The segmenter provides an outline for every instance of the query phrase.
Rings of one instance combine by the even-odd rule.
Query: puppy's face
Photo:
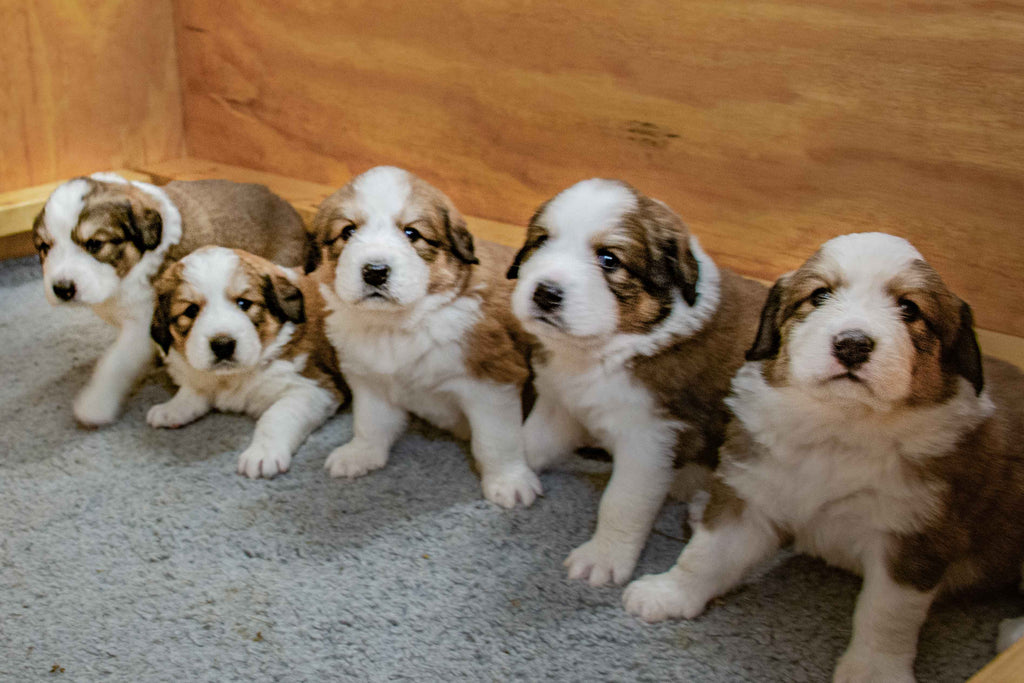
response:
[[[162,220],[152,197],[128,183],[87,178],[77,178],[61,185],[55,190],[33,224],[33,239],[42,263],[46,295],[51,304],[78,303],[90,305],[102,303],[116,293],[121,281],[141,259],[146,252],[159,246],[162,234]]]
[[[323,202],[311,226],[312,258],[307,264],[307,272],[316,267],[320,261],[336,262],[334,288],[341,301],[370,310],[400,310],[413,305],[427,295],[460,287],[467,280],[470,266],[478,262],[474,255],[472,238],[460,214],[441,192],[406,171],[391,167],[377,167],[366,172]]]
[[[852,400],[881,409],[942,401],[955,393],[960,377],[965,377],[979,393],[982,387],[981,360],[974,334],[970,308],[948,290],[939,276],[906,240],[879,233],[852,234],[830,240],[797,271],[784,276],[774,285],[763,313],[757,340],[747,356],[749,360],[764,360],[764,375],[775,386],[796,386],[823,400]]]
[[[554,338],[584,344],[599,343],[618,333],[642,334],[651,330],[677,307],[691,307],[696,303],[699,265],[689,246],[689,233],[681,220],[666,205],[639,194],[635,189],[619,181],[591,179],[567,189],[542,206],[531,219],[525,243],[507,275],[518,280],[512,296],[512,310],[528,330],[541,337]]]
[[[302,293],[292,280],[294,276],[278,266],[249,253],[218,247],[206,247],[190,254],[166,270],[156,282],[158,300],[151,329],[152,338],[167,352],[173,347],[196,370],[227,373],[245,370],[273,358],[290,337],[293,326],[305,320]]]

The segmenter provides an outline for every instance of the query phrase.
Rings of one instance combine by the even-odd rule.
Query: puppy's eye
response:
[[[85,242],[84,246],[87,251],[92,254],[96,254],[103,248],[104,244],[102,241],[95,239],[90,239]]]
[[[254,302],[250,300],[243,298],[238,298],[235,302],[239,309],[243,311],[248,311],[252,307]]]
[[[198,305],[193,303],[188,306],[181,314],[183,316],[190,319],[195,319],[198,314],[200,309]]]
[[[897,301],[904,322],[911,323],[921,319],[921,312],[919,307],[912,301],[906,298],[902,298]]]
[[[812,293],[809,298],[810,303],[815,307],[819,307],[832,297],[833,294],[830,288],[823,287],[815,290]]]
[[[340,239],[346,241],[357,231],[357,226],[353,224],[347,224],[343,229],[340,234]]]
[[[410,241],[410,242],[414,243],[423,237],[415,228],[409,227],[404,228],[404,233]]]
[[[613,253],[606,249],[597,250],[597,256],[598,264],[607,272],[613,272],[621,267],[621,262]]]

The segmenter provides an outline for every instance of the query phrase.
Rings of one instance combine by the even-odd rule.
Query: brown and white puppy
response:
[[[74,179],[57,187],[34,222],[33,236],[42,264],[46,296],[53,305],[77,304],[90,306],[102,319],[120,329],[117,340],[97,363],[91,379],[75,401],[74,414],[83,425],[96,426],[111,422],[117,417],[124,398],[154,358],[148,337],[154,302],[152,281],[169,259],[177,259],[200,246],[213,243],[234,247],[244,247],[288,265],[298,265],[302,255],[304,236],[301,219],[287,203],[262,186],[217,180],[170,183],[161,187],[104,173]]]
[[[710,600],[737,585],[749,569],[786,543],[865,577],[853,619],[853,637],[835,672],[835,681],[912,681],[918,631],[937,594],[1019,581],[1024,543],[1024,375],[1010,364],[980,357],[969,307],[949,291],[935,270],[903,239],[878,233],[846,235],[829,241],[797,271],[781,277],[772,290],[748,361],[736,375],[728,403],[734,414],[704,517],[672,570],[635,581],[624,594],[625,609],[650,621],[699,615]]]
[[[364,173],[323,202],[312,225],[313,253],[329,260],[334,282],[322,288],[329,310],[327,330],[353,394],[354,438],[327,457],[326,466],[332,476],[357,477],[384,466],[394,441],[403,433],[410,413],[471,441],[471,451],[481,471],[484,497],[504,507],[529,506],[541,492],[540,482],[524,461],[521,425],[521,393],[528,376],[525,347],[508,312],[508,287],[502,277],[504,253],[484,248],[477,251],[463,218],[443,193],[404,170],[379,166]]]
[[[201,417],[212,409],[250,414],[258,420],[252,443],[238,458],[238,472],[252,478],[269,477],[288,471],[293,454],[310,433],[323,424],[346,399],[348,391],[337,365],[336,357],[324,331],[324,308],[317,281],[244,251],[212,246],[197,250],[168,268],[156,282],[157,304],[151,329],[152,337],[165,352],[168,372],[180,388],[171,401],[151,407],[147,417],[150,426],[178,428]]]
[[[627,184],[616,180],[592,179],[578,183],[541,206],[530,222],[526,241],[508,274],[519,279],[512,297],[512,311],[540,343],[533,357],[537,401],[524,426],[528,464],[540,471],[584,444],[600,445],[613,455],[613,474],[601,501],[595,535],[566,558],[569,578],[588,580],[593,586],[627,581],[674,479],[677,494],[686,497],[715,464],[727,417],[724,401],[732,374],[742,364],[745,341],[754,333],[767,289],[715,265],[678,217],[664,204],[643,195]]]

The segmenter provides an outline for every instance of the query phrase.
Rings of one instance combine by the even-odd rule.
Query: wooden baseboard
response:
[[[969,679],[968,683],[1008,683],[1024,680],[1024,640],[1021,640],[999,655],[974,676]]]

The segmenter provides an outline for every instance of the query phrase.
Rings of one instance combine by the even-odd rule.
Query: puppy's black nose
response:
[[[389,266],[377,263],[370,263],[363,266],[362,272],[362,276],[365,283],[371,286],[378,287],[386,283],[390,272]]]
[[[535,304],[542,310],[546,312],[551,312],[560,307],[563,299],[563,292],[561,288],[551,283],[541,281],[536,287],[532,298]]]
[[[233,355],[236,345],[236,340],[230,337],[222,335],[214,336],[210,341],[210,348],[217,360],[229,360]]]
[[[54,283],[52,287],[54,294],[60,299],[64,301],[69,301],[74,298],[76,291],[76,287],[74,283],[70,281],[61,280]]]
[[[842,331],[833,338],[833,354],[839,362],[848,368],[855,368],[867,361],[875,345],[875,341],[860,329]]]

